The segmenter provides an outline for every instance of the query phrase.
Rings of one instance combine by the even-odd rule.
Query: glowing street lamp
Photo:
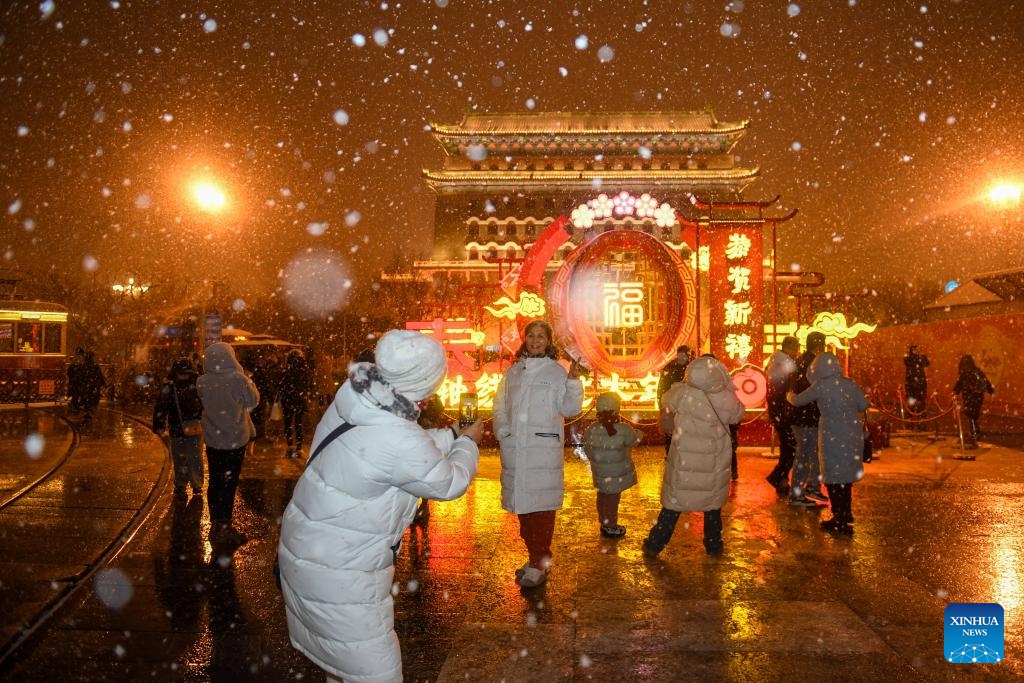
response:
[[[202,210],[211,213],[218,213],[224,210],[227,205],[227,198],[224,192],[213,182],[203,180],[195,182],[192,188],[192,196],[198,207]]]
[[[192,201],[199,210],[208,214],[222,214],[230,209],[227,195],[216,182],[207,178],[197,178],[190,184],[189,189]],[[203,341],[200,347],[201,353],[205,354],[205,348],[213,342],[220,341],[222,320],[220,315],[216,312],[215,303],[209,300],[216,298],[217,281],[210,281],[210,295],[204,295],[201,304],[200,317],[201,331]]]
[[[111,286],[112,291],[120,295],[132,298],[137,298],[149,291],[151,285],[145,284],[137,283],[133,277],[129,277],[126,284],[116,283]]]
[[[1011,209],[1020,207],[1021,193],[1021,187],[1012,183],[1001,183],[990,190],[989,195],[989,199],[996,208]]]

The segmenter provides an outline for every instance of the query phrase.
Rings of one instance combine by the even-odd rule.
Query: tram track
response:
[[[52,465],[40,473],[35,474],[30,480],[19,489],[4,496],[0,501],[0,511],[7,507],[46,481],[66,463],[76,450],[81,439],[80,435],[74,424],[63,415],[54,414],[55,417],[65,423],[71,431],[72,439],[62,456],[55,460]],[[28,408],[33,412],[43,412],[39,409]]]
[[[104,529],[104,535],[91,538],[93,551],[79,565],[81,569],[71,575],[57,575],[44,577],[52,589],[52,595],[33,608],[30,613],[18,614],[19,622],[16,630],[5,628],[0,653],[0,677],[9,664],[17,660],[19,654],[61,611],[72,600],[80,596],[82,588],[86,587],[97,573],[106,566],[128,546],[150,516],[170,476],[170,459],[166,442],[162,441],[163,454],[158,474],[130,517],[116,527]],[[64,454],[51,465],[0,502],[0,532],[7,536],[8,526],[17,523],[2,518],[17,511],[19,503],[24,504],[31,499],[29,494],[42,489],[61,476],[63,471],[76,463],[76,456],[81,456],[83,438],[79,426],[52,411],[50,414],[66,423],[72,429],[72,439]],[[144,420],[129,413],[117,410],[107,410],[112,422],[120,421],[137,424],[148,432],[148,425]],[[55,574],[60,565],[55,564],[51,567]],[[102,501],[96,501],[97,508]]]

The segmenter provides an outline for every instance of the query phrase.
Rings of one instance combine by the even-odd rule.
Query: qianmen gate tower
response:
[[[430,285],[421,300],[420,319],[407,325],[439,335],[457,359],[448,376],[460,376],[485,394],[491,374],[496,375],[519,344],[520,325],[532,317],[544,317],[554,324],[559,343],[607,381],[631,380],[647,387],[681,342],[731,356],[734,366],[761,357],[763,320],[763,209],[771,203],[744,203],[742,193],[757,177],[758,169],[738,166],[732,150],[747,131],[748,122],[719,122],[710,110],[701,112],[470,114],[458,125],[432,125],[432,134],[444,151],[443,168],[423,170],[423,176],[437,196],[432,257],[414,264],[412,279]],[[733,330],[715,322],[723,317],[701,303],[713,295],[712,279],[730,282]]]

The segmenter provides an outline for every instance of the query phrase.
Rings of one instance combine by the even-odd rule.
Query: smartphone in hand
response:
[[[478,410],[478,397],[476,393],[463,393],[460,400],[459,419],[459,427],[463,428],[476,422]]]

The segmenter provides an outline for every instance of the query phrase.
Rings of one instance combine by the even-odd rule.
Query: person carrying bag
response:
[[[168,432],[170,450],[174,467],[174,494],[177,499],[184,499],[187,494],[187,488],[190,484],[194,495],[202,495],[205,471],[201,448],[202,431],[201,419],[203,408],[196,386],[198,374],[187,357],[175,361],[167,378],[162,385],[155,404],[152,426],[153,432],[161,436]]]

